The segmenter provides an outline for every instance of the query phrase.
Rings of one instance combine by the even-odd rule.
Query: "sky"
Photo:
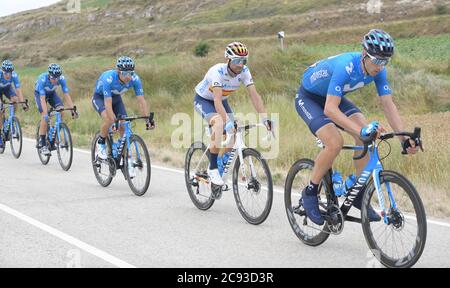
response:
[[[61,0],[0,0],[0,17],[5,16],[19,12],[42,7],[50,5],[60,1]]]

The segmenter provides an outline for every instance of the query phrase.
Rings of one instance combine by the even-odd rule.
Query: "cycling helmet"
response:
[[[228,44],[225,50],[225,58],[230,59],[232,59],[242,57],[248,57],[249,53],[247,47],[243,44],[240,42],[233,42],[229,44]]]
[[[130,57],[126,56],[122,56],[117,60],[116,67],[119,71],[134,71],[135,67],[135,63],[134,62]]]
[[[12,62],[8,60],[4,60],[1,67],[3,71],[8,72],[13,72],[14,70],[14,66]]]
[[[393,56],[395,48],[394,42],[392,38],[389,34],[382,30],[378,29],[372,29],[363,37],[362,45],[369,55],[379,58],[389,58]]]
[[[55,78],[57,78],[61,76],[62,74],[62,70],[60,65],[58,64],[53,63],[48,66],[48,71],[49,75]]]

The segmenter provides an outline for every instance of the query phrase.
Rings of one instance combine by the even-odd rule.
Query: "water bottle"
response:
[[[230,157],[231,152],[227,152],[222,155],[224,156],[218,156],[217,165],[218,163],[218,169],[221,176],[223,175],[224,171]]]
[[[118,146],[118,152],[121,154],[123,150],[125,144],[125,140],[126,140],[125,136],[123,137],[121,137],[118,141],[117,148]]]
[[[345,184],[346,191],[349,191],[352,186],[356,183],[356,179],[357,180],[355,175],[353,174],[349,175],[346,179]]]
[[[231,154],[231,152],[227,152],[222,156],[223,162],[224,166],[225,165],[227,164]]]
[[[332,176],[333,190],[334,188],[335,195],[339,197],[345,194],[345,188],[342,176],[338,171],[335,171]]]
[[[228,154],[227,158],[228,158],[226,162],[224,162],[225,164],[224,169],[224,173],[227,173],[228,171],[228,169],[232,162],[236,152],[236,149],[233,148],[231,151],[232,152],[225,153]]]
[[[117,148],[118,150],[118,144],[117,142],[113,142],[112,145],[113,158],[117,158],[118,153]]]
[[[218,170],[221,177],[223,175],[224,167],[223,162],[224,164],[223,159],[223,157],[222,156],[218,156],[217,160]]]

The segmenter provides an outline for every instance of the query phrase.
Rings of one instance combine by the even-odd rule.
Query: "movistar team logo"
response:
[[[364,82],[357,82],[359,83],[355,84],[352,88],[350,84],[345,84],[344,87],[344,92],[348,92],[353,91],[360,88],[364,87]]]
[[[350,62],[348,66],[345,67],[347,72],[349,75],[353,72],[353,68],[354,68],[353,62]]]

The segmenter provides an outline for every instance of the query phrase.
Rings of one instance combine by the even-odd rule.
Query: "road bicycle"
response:
[[[28,105],[28,99],[23,102],[13,102],[7,103],[2,100],[0,104],[0,113],[3,113],[3,127],[0,131],[0,136],[3,142],[3,146],[0,150],[0,154],[4,153],[6,146],[6,144],[9,140],[11,148],[11,151],[14,157],[17,159],[21,156],[23,139],[20,121],[15,115],[15,105],[22,104]],[[6,116],[5,109],[9,109],[9,114],[10,115]],[[6,107],[3,105],[7,105]]]
[[[68,126],[63,122],[61,113],[64,111],[70,111],[77,112],[76,105],[72,108],[63,108],[59,107],[55,108],[51,107],[48,113],[46,144],[49,151],[57,151],[58,160],[62,169],[67,172],[71,168],[73,157],[73,144],[70,130]],[[47,165],[51,157],[51,154],[47,155],[42,152],[42,147],[39,146],[40,134],[39,135],[40,126],[40,122],[37,126],[36,139],[36,148],[40,160],[43,165]],[[56,119],[52,125],[52,118]]]
[[[325,242],[330,235],[339,235],[343,230],[345,221],[361,223],[366,241],[374,256],[386,267],[411,267],[418,261],[424,249],[427,235],[427,224],[425,211],[420,197],[414,186],[408,179],[397,172],[384,169],[381,161],[391,153],[380,159],[375,131],[363,139],[364,146],[350,146],[346,145],[342,148],[346,150],[363,151],[360,155],[352,158],[356,160],[361,159],[368,153],[370,158],[365,168],[354,184],[346,189],[341,196],[341,205],[332,178],[334,171],[330,169],[319,184],[319,199],[320,209],[325,221],[322,227],[316,225],[308,219],[301,203],[301,190],[308,185],[314,162],[309,159],[298,160],[291,168],[286,179],[285,190],[285,207],[290,225],[297,237],[304,243],[311,246],[317,246]],[[422,150],[421,129],[416,127],[413,133],[400,132],[381,134],[380,142],[384,142],[396,136],[409,136]],[[362,193],[362,201],[361,218],[351,217],[348,213],[356,197]],[[368,216],[368,207],[371,207],[381,215],[382,221],[376,222],[370,222]],[[405,149],[401,153],[406,154]]]
[[[226,140],[222,143],[222,147],[228,147],[233,139],[236,139],[225,164],[223,162],[223,178],[225,185],[221,187],[211,183],[207,172],[209,165],[209,150],[210,144],[206,145],[202,142],[193,142],[187,152],[185,160],[185,180],[187,189],[190,197],[195,206],[201,210],[207,210],[212,207],[215,201],[221,198],[223,192],[230,190],[227,183],[228,175],[232,172],[232,180],[233,194],[239,211],[242,216],[248,223],[256,225],[263,223],[267,218],[271,210],[273,198],[273,187],[271,173],[268,165],[266,161],[258,151],[252,148],[247,148],[245,144],[245,135],[250,129],[261,126],[266,127],[261,124],[256,124],[240,126],[235,122],[235,134],[227,134]],[[211,136],[211,126],[205,127],[207,137]]]
[[[154,123],[154,113],[152,112],[149,116],[139,117],[118,117],[118,121],[110,127],[108,136],[106,139],[106,147],[107,159],[103,160],[98,157],[97,145],[100,135],[99,131],[95,136],[92,142],[91,149],[91,156],[92,164],[95,176],[99,184],[104,187],[109,186],[116,175],[117,170],[121,170],[131,189],[136,196],[143,196],[148,189],[151,177],[151,167],[150,156],[146,145],[143,139],[138,135],[134,134],[131,128],[131,123],[136,120],[144,119]],[[114,131],[119,130],[119,127],[123,127],[124,133],[117,141],[114,141]]]

